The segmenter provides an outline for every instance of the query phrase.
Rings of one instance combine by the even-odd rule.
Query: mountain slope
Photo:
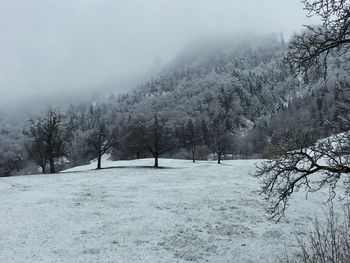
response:
[[[290,74],[281,61],[283,52],[285,48],[281,42],[274,38],[270,37],[248,44],[244,42],[230,46],[227,42],[220,45],[214,45],[210,42],[193,44],[181,54],[169,65],[163,73],[142,85],[127,95],[118,98],[119,112],[131,112],[143,114],[162,111],[167,113],[178,122],[191,118],[197,118],[208,119],[210,115],[224,112],[227,117],[232,120],[232,131],[242,129],[250,122],[255,122],[260,118],[276,112],[280,106],[288,102],[300,90],[300,82]]]

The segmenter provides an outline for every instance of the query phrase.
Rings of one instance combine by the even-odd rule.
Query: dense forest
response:
[[[112,95],[104,101],[75,104],[63,109],[46,109],[38,116],[33,116],[25,121],[17,123],[3,115],[0,120],[0,172],[1,176],[37,172],[56,172],[64,168],[87,163],[93,159],[99,160],[97,169],[103,167],[101,161],[103,154],[110,154],[113,159],[128,159],[154,157],[157,168],[159,156],[196,160],[215,159],[220,163],[224,158],[259,158],[268,156],[277,141],[282,138],[307,132],[316,138],[322,138],[343,131],[342,119],[346,117],[349,94],[345,94],[346,89],[341,89],[339,85],[347,85],[349,77],[345,73],[350,65],[346,60],[346,56],[330,56],[327,66],[322,64],[309,70],[305,75],[293,75],[284,60],[284,55],[289,45],[275,35],[267,37],[249,37],[233,40],[222,40],[202,39],[191,44],[158,74],[126,94]]]

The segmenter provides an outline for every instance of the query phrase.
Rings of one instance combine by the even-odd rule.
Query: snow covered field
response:
[[[160,159],[160,164],[165,169],[151,169],[143,166],[154,164],[151,158],[133,161],[103,162],[102,166],[119,167],[94,171],[95,164],[75,168],[63,173],[52,175],[37,175],[0,178],[0,262],[181,262],[277,262],[277,258],[285,248],[293,251],[296,247],[295,235],[303,229],[311,217],[322,209],[321,204],[327,197],[327,192],[312,194],[306,201],[304,193],[300,193],[293,199],[288,211],[287,218],[278,224],[269,221],[264,210],[264,201],[258,194],[259,186],[258,181],[249,175],[254,172],[256,160],[225,161],[222,165],[206,161],[195,163],[183,160]]]

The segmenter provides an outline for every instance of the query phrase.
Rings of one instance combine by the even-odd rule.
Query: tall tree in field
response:
[[[29,159],[33,160],[41,169],[43,174],[47,173],[46,172],[46,167],[48,159],[47,160],[46,145],[43,139],[43,134],[41,134],[40,122],[34,122],[33,119],[30,123],[30,126],[28,130],[23,133],[28,137],[28,139],[25,143],[25,147],[28,153],[29,157]]]
[[[195,125],[191,119],[189,119],[186,126],[185,133],[185,144],[189,149],[192,155],[192,161],[195,162],[196,158],[196,153],[197,147],[202,141],[203,140],[201,135],[200,132],[200,127],[197,126],[199,126],[198,123],[195,123]]]
[[[279,220],[283,217],[289,199],[294,192],[303,187],[310,191],[318,190],[326,185],[330,186],[330,199],[334,197],[337,184],[341,177],[347,190],[346,195],[350,195],[350,126],[345,117],[347,131],[322,140],[318,140],[307,134],[300,134],[296,136],[285,136],[285,139],[277,144],[273,158],[264,162],[259,166],[256,176],[264,178],[263,192],[272,203],[268,210],[273,218]],[[307,26],[307,30],[293,39],[290,44],[286,59],[294,72],[306,74],[309,69],[319,66],[321,62],[326,66],[328,56],[349,56],[350,38],[350,2],[346,0],[304,0],[305,7],[310,16],[315,15],[320,17],[323,25],[317,26]],[[338,87],[345,92],[349,85],[343,86],[340,80]]]
[[[138,159],[141,157],[141,153],[149,151],[147,150],[149,149],[145,149],[147,144],[147,138],[146,134],[147,128],[145,119],[140,116],[137,116],[132,119],[129,120],[129,122],[124,131],[125,136],[124,134],[122,145],[125,151],[128,151],[134,158]]]
[[[155,114],[151,124],[148,126],[147,133],[147,148],[154,158],[154,167],[157,168],[159,167],[159,156],[175,148],[176,144],[173,140],[173,137],[169,128],[166,124],[166,121],[159,118],[158,114]]]
[[[232,139],[232,134],[227,130],[226,121],[223,115],[220,114],[212,116],[210,126],[212,138],[212,148],[217,155],[217,163],[220,164],[223,157],[225,153],[229,150],[232,145],[233,137]]]
[[[107,124],[100,123],[95,127],[87,132],[86,145],[88,147],[89,153],[97,159],[97,169],[101,169],[102,156],[107,153],[111,148],[113,145],[113,137],[112,133],[106,125]]]
[[[91,107],[90,110],[90,126],[88,130],[84,134],[85,142],[87,149],[88,154],[93,157],[97,159],[97,169],[102,169],[102,163],[101,165],[103,155],[109,152],[109,151],[115,143],[115,138],[113,133],[114,129],[113,130],[112,120],[106,111],[98,107],[97,108]]]
[[[303,0],[304,5],[304,9],[308,12],[309,16],[317,16],[321,19],[322,24],[318,26],[306,26],[306,29],[302,34],[296,35],[289,45],[289,50],[285,59],[296,73],[307,73],[307,71],[321,63],[327,62],[328,56],[333,53],[342,54],[350,48],[350,5],[349,0]]]

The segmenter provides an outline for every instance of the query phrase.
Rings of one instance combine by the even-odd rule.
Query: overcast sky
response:
[[[121,79],[125,80],[169,61],[185,46],[194,39],[213,34],[234,34],[248,31],[262,33],[283,32],[285,36],[301,29],[301,25],[310,23],[299,0],[95,0],[0,0],[0,110],[11,105],[21,106],[33,97],[40,98],[37,103],[46,103],[47,95],[57,96],[71,92],[78,93],[85,89],[102,86],[111,83],[117,83]],[[123,89],[122,85],[116,85],[116,90]]]

